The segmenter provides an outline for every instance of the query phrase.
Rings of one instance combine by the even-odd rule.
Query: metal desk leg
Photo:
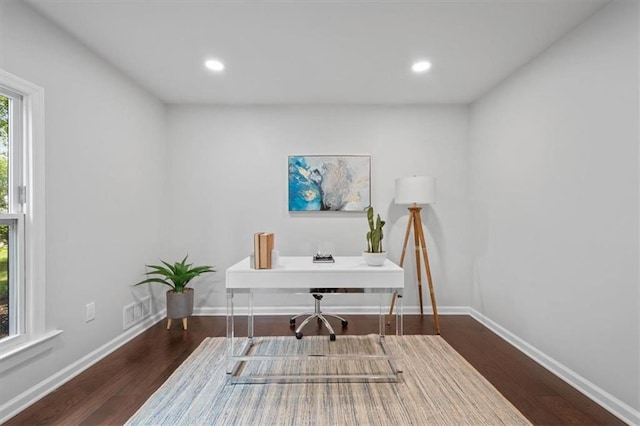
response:
[[[229,374],[233,371],[233,367],[235,363],[232,359],[235,353],[234,346],[235,335],[234,324],[234,318],[233,291],[232,289],[227,291],[227,308],[226,327],[227,347],[228,345],[227,356],[227,373]]]
[[[396,321],[396,335],[398,336],[402,336],[403,334],[403,297],[402,293],[396,293],[397,295]]]
[[[380,293],[380,304],[379,302],[380,308],[380,312],[378,312],[378,334],[380,337],[384,337],[386,332],[386,329],[384,319],[384,313],[383,309],[385,296],[388,295],[385,293]]]
[[[248,315],[247,319],[248,327],[247,334],[249,343],[252,344],[254,337],[254,313],[253,296],[253,292],[249,292],[248,297],[249,298],[248,303]]]

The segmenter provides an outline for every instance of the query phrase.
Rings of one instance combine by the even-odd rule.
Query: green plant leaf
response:
[[[205,273],[217,272],[210,266],[195,266],[194,268],[192,263],[187,263],[188,254],[179,262],[175,262],[171,264],[163,260],[160,260],[164,266],[156,265],[145,265],[151,270],[144,273],[148,278],[133,285],[138,285],[146,283],[161,283],[169,286],[177,292],[183,292],[187,284],[194,278]]]
[[[160,283],[168,286],[172,288],[174,288],[174,287],[171,283],[161,279],[157,278],[148,278],[133,285],[136,286],[148,283]]]

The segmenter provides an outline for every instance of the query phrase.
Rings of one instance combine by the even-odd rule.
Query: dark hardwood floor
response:
[[[8,421],[7,425],[57,424],[62,425],[122,425],[191,353],[207,336],[225,336],[225,317],[191,317],[189,321],[189,331],[183,331],[179,323],[174,323],[172,330],[166,331],[166,321],[162,321],[29,408]],[[440,322],[442,337],[485,377],[535,425],[615,425],[624,423],[534,362],[470,317],[461,315],[441,315]],[[288,318],[283,316],[256,317],[256,335],[291,335]],[[339,331],[340,325],[336,325],[336,333],[360,335],[377,332],[378,316],[349,316],[349,327]],[[435,334],[432,316],[406,316],[404,322],[404,334]],[[244,330],[239,320],[236,330]],[[314,334],[307,326],[306,335]]]

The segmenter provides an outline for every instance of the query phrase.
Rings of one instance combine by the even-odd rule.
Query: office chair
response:
[[[334,330],[326,317],[332,317],[340,320],[343,328],[348,326],[348,321],[342,317],[334,314],[322,314],[320,307],[320,302],[323,297],[322,293],[331,292],[336,292],[336,289],[311,289],[311,293],[315,300],[315,307],[313,313],[304,313],[296,315],[290,318],[290,326],[293,328],[296,324],[296,319],[304,316],[308,316],[298,327],[295,331],[295,335],[297,339],[301,339],[303,335],[302,331],[304,327],[314,319],[316,319],[320,322],[324,323],[329,332],[330,341],[336,341],[336,336]]]

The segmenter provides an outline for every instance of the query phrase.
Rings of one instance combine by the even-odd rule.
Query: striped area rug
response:
[[[500,393],[439,336],[412,335],[399,337],[387,335],[386,340],[403,371],[403,379],[398,383],[313,383],[227,384],[225,372],[226,343],[224,338],[207,338],[194,352],[128,421],[127,425],[396,425],[527,425],[531,424]],[[316,350],[323,353],[376,353],[377,336],[365,336],[339,336],[335,342],[329,342],[327,336],[305,336],[301,341],[291,337],[256,337],[255,353],[312,353]],[[324,361],[250,361],[241,374],[263,371],[286,374],[298,371],[314,372],[339,371],[359,372],[366,368],[371,373],[383,368],[388,373],[388,364],[377,361]]]

